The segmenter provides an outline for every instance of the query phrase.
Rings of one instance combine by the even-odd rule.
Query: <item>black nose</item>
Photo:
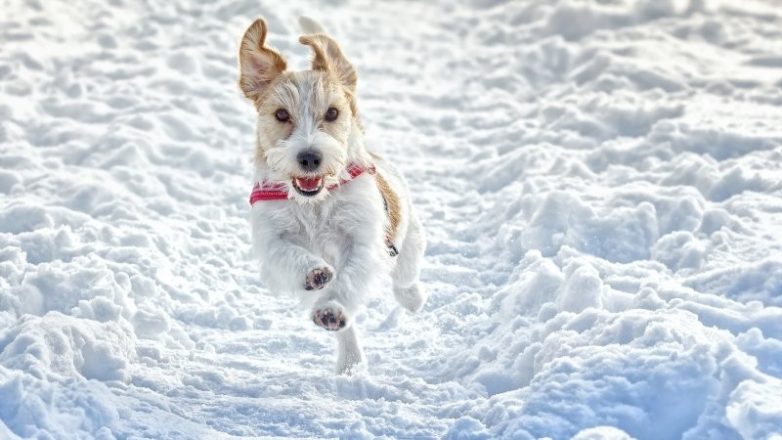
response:
[[[301,152],[297,156],[297,160],[301,167],[305,171],[312,171],[316,170],[319,166],[321,162],[322,158],[322,154],[320,152],[313,150],[306,150]]]

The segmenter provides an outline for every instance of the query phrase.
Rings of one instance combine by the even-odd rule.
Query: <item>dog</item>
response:
[[[304,33],[298,40],[313,51],[311,70],[289,71],[284,57],[266,44],[267,24],[260,18],[254,21],[242,36],[239,52],[240,76],[239,85],[245,97],[252,101],[257,111],[254,187],[250,197],[253,246],[260,260],[262,280],[271,291],[296,295],[311,309],[310,318],[318,326],[336,335],[338,350],[336,373],[349,374],[365,362],[354,319],[370,293],[380,291],[390,283],[396,301],[411,313],[420,310],[428,297],[419,280],[421,264],[426,245],[424,231],[414,209],[405,180],[392,164],[367,148],[357,106],[357,73],[338,45],[315,20],[304,17],[299,21]]]

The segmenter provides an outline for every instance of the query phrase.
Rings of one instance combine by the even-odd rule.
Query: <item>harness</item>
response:
[[[262,182],[256,182],[252,189],[249,200],[251,206],[259,202],[268,201],[281,201],[289,199],[288,187],[284,182],[263,180]],[[374,165],[368,167],[364,167],[355,163],[350,163],[346,170],[350,178],[340,178],[339,182],[328,186],[324,189],[331,191],[338,189],[340,186],[350,182],[366,172],[371,175],[376,175],[376,169]],[[397,256],[399,253],[393,241],[392,237],[393,231],[388,230],[385,239],[389,255],[393,257]],[[381,196],[383,200],[384,208],[387,217],[390,216],[388,200],[381,190]]]

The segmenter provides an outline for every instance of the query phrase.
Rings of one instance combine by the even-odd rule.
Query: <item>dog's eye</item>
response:
[[[325,114],[324,119],[329,122],[333,122],[337,119],[339,115],[339,111],[335,108],[334,107],[330,107]]]
[[[275,115],[274,113],[276,119],[280,122],[285,122],[289,121],[290,117],[290,116],[287,110],[281,108],[277,110],[276,109]]]

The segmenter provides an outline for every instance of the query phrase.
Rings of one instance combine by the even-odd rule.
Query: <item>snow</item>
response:
[[[782,253],[782,13],[773,1],[477,1],[374,4],[359,0],[324,3],[321,9],[291,1],[266,5],[251,1],[165,2],[5,1],[0,31],[0,438],[224,438],[299,437],[388,438],[765,439],[782,438]],[[332,337],[314,326],[292,299],[276,297],[265,288],[251,251],[248,221],[254,115],[236,87],[238,37],[259,14],[269,21],[271,43],[302,69],[310,56],[297,42],[297,17],[313,16],[335,35],[359,70],[359,102],[370,145],[396,162],[406,175],[430,240],[422,280],[432,297],[421,312],[412,316],[395,305],[390,291],[380,291],[358,318],[369,365],[352,377],[332,375],[336,347]]]

